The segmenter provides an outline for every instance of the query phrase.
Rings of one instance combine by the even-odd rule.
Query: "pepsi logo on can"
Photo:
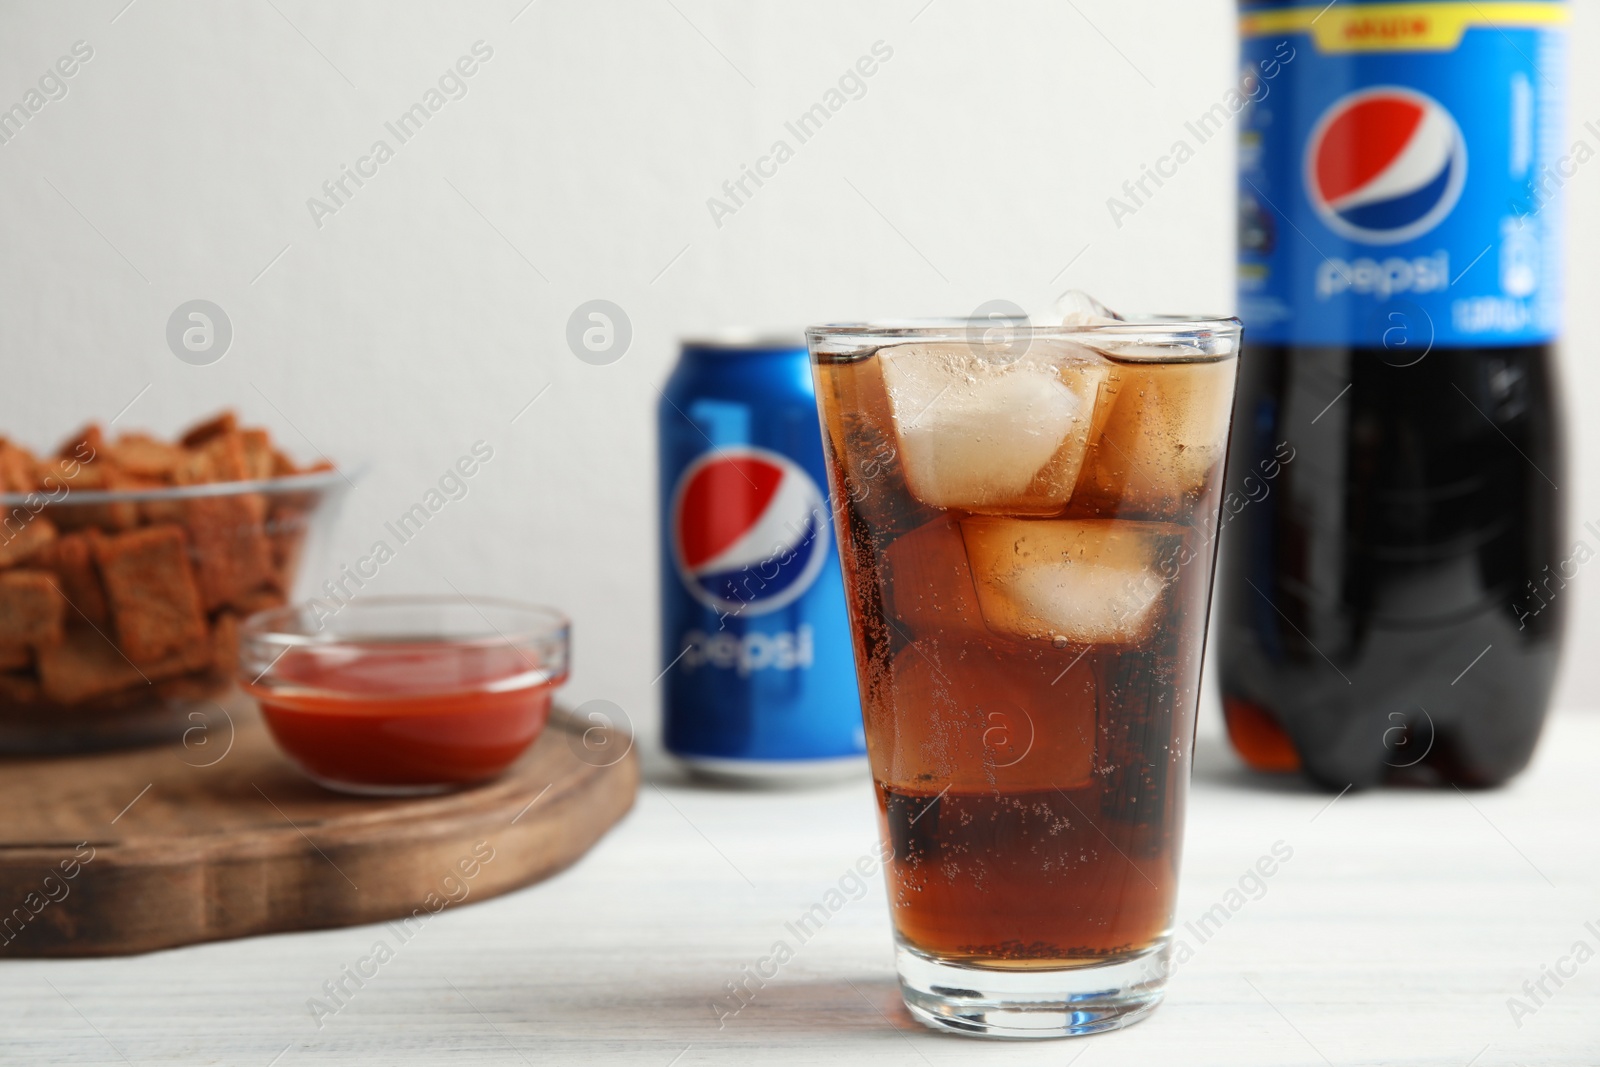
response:
[[[1313,128],[1305,150],[1305,188],[1312,205],[1329,229],[1352,240],[1373,244],[1394,244],[1420,237],[1436,227],[1454,208],[1465,185],[1468,162],[1466,143],[1459,125],[1445,106],[1426,94],[1398,86],[1380,86],[1349,93],[1328,106]]]
[[[684,586],[697,601],[716,612],[751,617],[768,614],[795,601],[813,585],[827,558],[829,514],[822,491],[804,470],[785,456],[762,448],[740,447],[710,452],[684,469],[673,496],[670,522],[675,561]]]

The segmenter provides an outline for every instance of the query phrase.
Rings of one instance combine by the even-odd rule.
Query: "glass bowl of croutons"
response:
[[[0,753],[60,753],[172,740],[212,716],[234,683],[240,619],[288,601],[302,560],[315,552],[348,483],[327,461],[301,468],[275,446],[265,431],[240,426],[230,412],[192,427],[174,443],[131,432],[113,438],[92,425],[45,458],[0,438]]]

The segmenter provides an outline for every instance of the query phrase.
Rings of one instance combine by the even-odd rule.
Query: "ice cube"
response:
[[[1123,321],[1122,317],[1082,290],[1069,290],[1056,299],[1052,307],[1060,322],[1065,326],[1103,325]]]
[[[1007,358],[1000,345],[908,344],[881,350],[880,355],[908,487],[915,497],[928,505],[976,510],[1031,510],[1045,514],[1060,510],[1070,497],[1082,465],[1098,389],[1109,373],[1106,360],[1084,347],[1063,342],[1035,342],[1020,358]]]
[[[914,500],[906,489],[890,406],[879,359],[870,358],[846,362],[821,363],[817,368],[818,399],[825,429],[824,443],[831,454],[835,508],[847,507],[861,518],[875,539],[886,538],[925,523],[941,513]]]
[[[883,562],[885,597],[892,614],[911,636],[931,636],[948,632],[982,632],[984,626],[958,520],[946,514],[894,540],[885,553]]]
[[[1181,519],[1213,476],[1219,478],[1226,450],[1236,361],[1205,362],[1115,363],[1102,394],[1108,410],[1083,474],[1079,503],[1115,514],[1166,519]]]
[[[887,784],[913,789],[999,790],[1021,792],[1079,788],[1090,783],[1094,763],[1097,715],[1095,670],[1087,662],[1074,665],[1058,651],[996,648],[991,640],[919,640],[897,653],[892,669],[892,741],[874,753],[876,774]]]
[[[962,532],[984,621],[990,630],[1013,636],[1078,644],[1131,644],[1146,638],[1159,618],[1168,587],[1177,574],[1185,527],[1168,524],[1098,519],[1039,520],[975,517],[962,520]]]

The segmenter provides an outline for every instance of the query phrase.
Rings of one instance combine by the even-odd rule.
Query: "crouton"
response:
[[[39,564],[55,571],[59,591],[68,603],[67,623],[84,622],[96,627],[106,627],[111,623],[108,603],[94,557],[94,547],[104,537],[98,530],[91,528],[84,532],[65,535],[56,542],[48,560],[41,560]]]
[[[31,452],[24,448],[0,439],[0,492],[27,493],[37,490],[40,486],[39,461]]]
[[[53,493],[58,492],[63,484],[69,491],[92,490],[102,490],[108,488],[107,477],[111,469],[109,465],[89,463],[70,457],[59,457],[44,461],[38,466],[43,487]]]
[[[91,423],[65,441],[57,451],[57,456],[64,459],[75,459],[82,463],[92,463],[105,452],[106,443],[102,429],[98,424]]]
[[[139,514],[137,505],[130,501],[88,504],[72,501],[72,494],[85,491],[115,490],[129,487],[127,477],[109,462],[84,463],[76,458],[64,457],[48,461],[40,466],[42,487],[52,496],[49,515],[61,529],[79,529],[91,526],[113,529],[130,529],[138,524]]]
[[[196,568],[203,604],[208,611],[240,600],[276,579],[271,543],[265,532],[264,516],[265,504],[260,496],[250,495],[201,498],[186,502],[185,524],[195,548]]]
[[[179,500],[162,499],[142,501],[138,503],[139,514],[143,523],[148,525],[169,524],[182,524],[185,514],[183,502]]]
[[[103,583],[118,640],[127,657],[140,665],[152,662],[207,640],[207,629],[198,591],[188,562],[187,541],[182,530],[174,525],[158,525],[99,539],[92,546]]]
[[[38,655],[38,684],[48,698],[60,704],[77,704],[88,699],[146,683],[145,676],[102,635],[91,630],[75,630],[67,639]]]
[[[187,448],[195,448],[204,444],[215,436],[234,432],[237,428],[237,419],[235,413],[230,410],[225,410],[212,418],[191,427],[180,436],[180,443]]]
[[[0,643],[41,647],[56,643],[62,640],[65,604],[47,572],[33,570],[12,570],[0,574]]]
[[[187,485],[250,480],[252,474],[243,434],[231,430],[214,433],[200,445],[188,448],[175,472],[175,478],[178,483]]]
[[[0,518],[0,568],[13,566],[34,559],[57,540],[57,530],[54,524],[41,515],[32,515],[24,508],[16,508],[10,514]]]
[[[170,483],[176,480],[176,472],[185,460],[186,455],[183,449],[144,434],[124,434],[113,444],[107,447],[106,454],[115,465],[130,474],[156,480],[162,483]]]
[[[153,683],[205,667],[211,654],[210,643],[204,640],[186,650],[137,667],[103,635],[93,630],[76,630],[69,633],[63,642],[38,652],[38,671],[43,694],[56,703],[75,704]]]
[[[274,477],[276,468],[275,457],[268,432],[261,429],[246,429],[239,434],[249,478],[256,480],[264,480]]]
[[[253,476],[244,434],[230,431],[218,434],[208,439],[201,449],[208,463],[210,476],[207,480],[213,482],[229,482],[249,480]]]
[[[275,580],[272,546],[265,529],[267,501],[260,493],[201,497],[182,503],[183,521],[194,546],[198,580],[204,606],[209,611],[234,602]],[[184,483],[209,483],[247,480],[253,477],[241,432],[220,429],[207,438],[203,446],[191,451],[177,477]]]

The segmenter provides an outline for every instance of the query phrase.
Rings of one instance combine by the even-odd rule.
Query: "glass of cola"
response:
[[[1004,1037],[1065,1036],[1125,1026],[1156,1007],[1168,976],[1176,882],[1240,336],[1237,319],[1118,319],[1075,313],[1064,326],[1036,327],[1021,319],[830,325],[808,330],[880,823],[902,991],[912,1014],[935,1029]]]

